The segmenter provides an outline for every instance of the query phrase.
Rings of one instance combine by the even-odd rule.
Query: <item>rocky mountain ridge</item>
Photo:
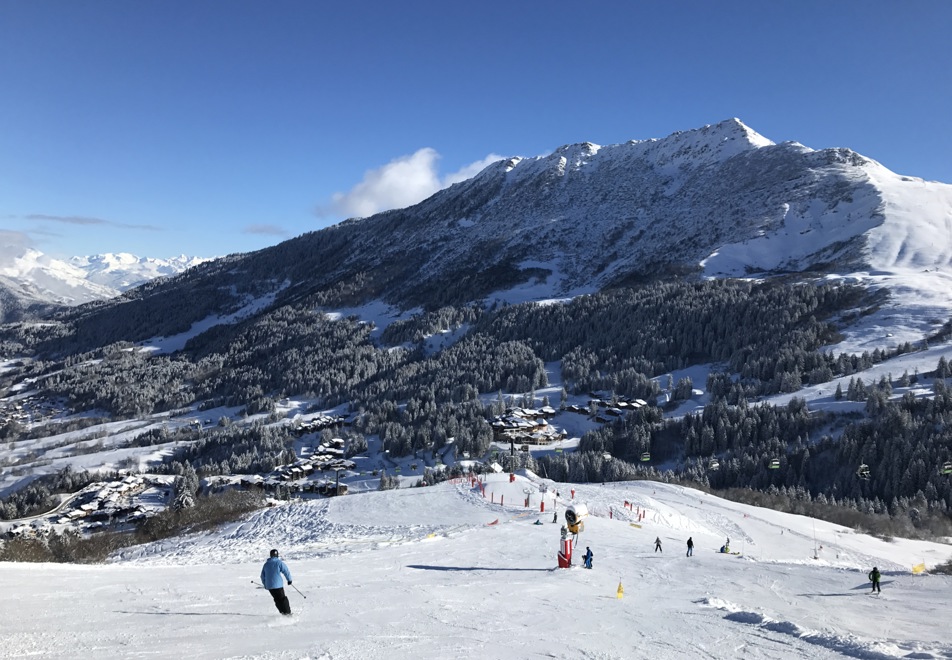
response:
[[[130,291],[115,301],[135,305],[137,324],[115,323],[109,340],[135,340],[155,335],[155,328],[180,332],[213,313],[222,317],[268,296],[274,306],[301,303],[345,307],[377,300],[399,309],[435,309],[443,305],[563,297],[610,287],[658,279],[783,274],[802,272],[838,273],[948,270],[952,261],[952,185],[897,175],[876,162],[845,148],[814,150],[794,142],[775,144],[735,118],[663,138],[603,146],[587,143],[562,146],[546,157],[505,159],[411,207],[346,221],[249,254],[229,256]],[[80,323],[92,328],[111,305],[76,311]],[[175,304],[176,328],[169,327],[168,304]]]

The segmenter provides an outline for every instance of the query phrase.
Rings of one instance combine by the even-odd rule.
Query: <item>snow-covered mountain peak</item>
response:
[[[674,171],[686,168],[696,169],[725,161],[741,153],[774,145],[774,143],[748,127],[736,118],[686,131],[679,131],[665,138],[633,143],[642,148],[645,157],[654,162],[660,169]]]
[[[591,142],[583,142],[581,143],[564,145],[556,149],[554,153],[570,160],[577,158],[588,158],[596,154],[601,147]]]
[[[546,155],[497,161],[475,177],[405,211],[402,226],[407,244],[379,249],[372,218],[363,224],[366,252],[348,262],[381,264],[419,254],[415,277],[398,284],[392,296],[417,301],[421,290],[442,289],[440,282],[462,272],[481,272],[495,267],[515,281],[527,278],[538,296],[561,296],[669,270],[687,272],[697,268],[707,276],[743,276],[752,272],[807,271],[817,266],[844,271],[952,267],[949,237],[952,186],[903,178],[847,148],[811,149],[797,142],[774,143],[735,118],[656,139],[601,146],[588,142],[565,145]]]
[[[25,301],[71,305],[75,305],[116,296],[126,290],[155,278],[177,274],[208,259],[182,255],[168,259],[143,258],[127,253],[111,253],[71,258],[67,260],[56,259],[31,247],[12,246],[0,252],[0,287]]]
[[[655,170],[671,175],[684,170],[694,170],[722,163],[739,154],[776,144],[736,119],[730,119],[697,129],[676,132],[666,137],[632,141],[603,147],[590,142],[563,145],[547,156],[525,159],[510,159],[504,171],[512,171],[522,178],[536,176],[544,171],[559,176],[591,166],[606,164],[613,167],[637,161],[646,164]]]
[[[750,146],[760,148],[758,147],[773,146],[775,143],[757,132],[735,117],[715,124],[706,126],[698,130],[703,131],[708,129],[714,134],[723,140],[740,139],[746,141]]]
[[[149,280],[159,277],[174,275],[209,259],[181,255],[167,259],[145,257],[141,258],[130,253],[106,253],[98,255],[73,257],[69,260],[71,264],[87,273],[86,278],[90,281],[115,289],[121,292]]]
[[[95,269],[101,271],[110,271],[129,267],[144,262],[152,262],[156,260],[149,258],[142,259],[130,253],[104,253],[104,254],[85,256],[79,256],[70,258],[70,263],[84,269]]]

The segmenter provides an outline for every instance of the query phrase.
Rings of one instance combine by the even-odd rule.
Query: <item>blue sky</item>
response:
[[[0,242],[29,245],[57,257],[118,251],[162,258],[178,254],[211,256],[255,250],[350,217],[413,203],[497,157],[541,155],[570,142],[607,144],[658,137],[735,117],[773,141],[796,140],[812,148],[849,147],[901,173],[952,183],[952,48],[952,1],[863,0],[600,2],[374,2],[150,0],[8,1],[0,3]]]

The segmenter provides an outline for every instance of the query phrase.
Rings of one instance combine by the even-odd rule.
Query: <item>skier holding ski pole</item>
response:
[[[277,549],[271,549],[269,558],[265,563],[261,571],[261,583],[272,595],[275,605],[281,614],[286,616],[291,615],[290,603],[284,591],[284,586],[282,575],[287,579],[287,585],[292,586],[292,579],[290,571],[286,564],[281,560]]]

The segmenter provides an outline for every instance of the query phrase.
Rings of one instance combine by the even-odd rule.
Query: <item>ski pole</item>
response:
[[[306,599],[308,597],[302,593],[296,586],[291,583],[290,586],[292,586],[302,597]]]

